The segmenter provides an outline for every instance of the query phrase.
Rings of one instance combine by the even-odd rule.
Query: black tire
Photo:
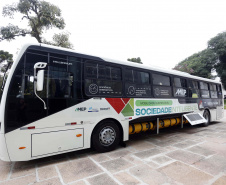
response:
[[[106,152],[114,150],[118,145],[120,141],[120,130],[118,126],[114,121],[110,120],[107,120],[100,122],[95,128],[92,134],[91,140],[92,144],[92,147],[98,152]]]
[[[210,114],[208,110],[205,110],[203,114],[203,116],[207,121],[207,122],[202,124],[202,126],[207,127],[210,123]]]

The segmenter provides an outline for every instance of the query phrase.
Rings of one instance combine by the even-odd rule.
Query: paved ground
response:
[[[142,135],[133,136],[127,143],[127,148],[120,147],[116,150],[108,153],[99,154],[91,150],[85,150],[78,152],[74,152],[66,154],[25,162],[7,163],[0,160],[0,184],[15,185],[33,184],[37,185],[41,184],[48,185],[68,184],[83,185],[87,184],[102,185],[107,185],[124,184],[128,185],[145,184],[184,184],[193,185],[198,184],[202,185],[207,184],[222,185],[226,185],[226,117],[220,122],[211,124],[209,127],[187,126],[182,129],[178,127],[164,129],[160,130],[160,134],[156,135],[150,132]]]

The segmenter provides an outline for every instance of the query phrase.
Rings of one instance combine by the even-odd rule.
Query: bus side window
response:
[[[111,70],[111,76],[112,80],[121,80],[122,79],[121,70],[122,69],[118,68],[112,67]]]
[[[97,96],[106,97],[113,96],[111,97],[118,96],[122,96],[122,73],[121,68],[117,67],[102,65],[98,64],[98,62],[91,61],[93,62],[86,62],[85,67],[85,92],[86,96]]]
[[[199,98],[199,93],[198,82],[193,80],[188,80],[188,88],[189,94],[188,92],[188,97],[193,98]]]
[[[153,82],[154,85],[166,86],[170,86],[170,77],[168,76],[156,74],[152,74]]]
[[[200,86],[201,99],[202,98],[210,98],[209,87],[208,88],[208,83],[204,82],[199,82]]]
[[[174,78],[174,89],[173,87],[174,91],[174,97],[187,97],[188,95],[187,84],[186,79],[175,77]]]
[[[215,84],[209,84],[210,90],[210,94],[211,98],[218,98],[217,87],[217,85]]]
[[[86,63],[85,70],[86,76],[92,78],[97,78],[97,64],[93,63]]]
[[[218,98],[220,98],[221,100],[222,96],[222,89],[220,84],[217,84],[217,88]]]
[[[153,91],[155,99],[156,98],[171,98],[172,96],[172,90],[170,81],[170,77],[165,75],[156,74],[152,74]]]
[[[149,73],[141,71],[132,70],[130,69],[126,69],[125,72],[125,93],[127,97],[151,97],[151,93],[150,78]]]
[[[133,82],[134,81],[133,78],[133,70],[127,69],[125,69],[125,82]]]

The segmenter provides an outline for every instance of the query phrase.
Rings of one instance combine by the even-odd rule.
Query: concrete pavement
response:
[[[141,135],[135,135],[130,138],[130,141],[126,142],[127,148],[120,147],[116,150],[108,153],[97,153],[91,150],[91,149],[44,158],[26,162],[15,162],[11,163],[0,161],[0,184],[13,185],[38,184],[51,185],[71,184],[80,185],[90,184],[97,185],[112,185],[123,184],[127,185],[150,184],[173,184],[201,185],[205,184],[226,185],[226,116],[222,121],[214,123],[207,127],[192,126],[188,125],[183,128],[177,127],[162,129],[158,136],[153,132],[148,132]]]

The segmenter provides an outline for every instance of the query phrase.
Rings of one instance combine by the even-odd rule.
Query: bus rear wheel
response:
[[[99,123],[94,130],[91,138],[92,144],[92,146],[96,151],[101,152],[106,152],[114,150],[118,145],[120,141],[120,130],[118,126],[114,121],[110,120],[106,120]]]
[[[210,123],[210,114],[208,110],[205,110],[203,114],[203,116],[207,121],[201,125],[205,126],[204,127],[208,126]]]

